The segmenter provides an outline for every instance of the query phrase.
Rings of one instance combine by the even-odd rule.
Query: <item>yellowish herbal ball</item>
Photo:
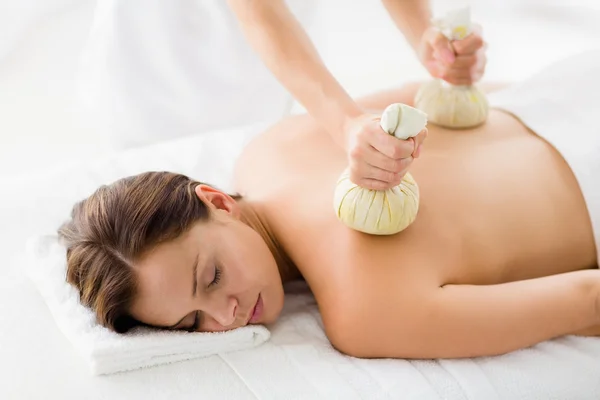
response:
[[[400,232],[413,223],[416,218],[419,206],[419,188],[412,176],[408,173],[404,176],[400,185],[384,191],[370,190],[361,187],[350,181],[348,169],[340,177],[337,183],[334,202],[337,206],[336,212],[339,219],[348,226],[354,229],[365,233],[377,235],[390,235]]]
[[[390,235],[402,231],[415,221],[419,207],[419,187],[410,173],[406,174],[399,185],[390,189],[381,191],[368,189],[361,187],[350,180],[350,172],[347,168],[341,175],[337,182],[334,193],[334,209],[339,220],[352,229],[373,235]],[[382,115],[380,123],[383,130],[403,140],[416,136],[427,125],[427,115],[419,110],[404,104],[398,103],[388,106]]]
[[[440,126],[456,129],[473,127],[482,124],[487,119],[489,106],[485,94],[479,90],[476,86],[452,86],[439,79],[436,79],[422,84],[415,97],[415,106],[427,114],[429,121]]]

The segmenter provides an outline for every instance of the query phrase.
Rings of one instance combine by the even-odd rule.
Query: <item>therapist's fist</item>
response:
[[[380,116],[372,114],[364,114],[353,119],[347,124],[345,132],[350,178],[352,182],[364,188],[374,190],[386,190],[398,185],[407,172],[414,158],[418,158],[421,152],[421,146],[427,134],[426,128],[413,138],[401,140],[385,132],[380,125]]]
[[[474,24],[471,34],[461,40],[450,41],[435,27],[429,27],[423,34],[417,50],[420,61],[432,76],[446,81],[451,84],[458,85],[470,85],[480,80],[484,73],[487,61],[485,52],[487,47],[482,39],[480,26]]]

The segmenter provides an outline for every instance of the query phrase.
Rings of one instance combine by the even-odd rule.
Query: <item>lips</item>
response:
[[[252,313],[248,322],[249,323],[257,323],[260,319],[262,315],[263,311],[263,305],[262,296],[259,294],[257,301],[253,309],[252,308]]]

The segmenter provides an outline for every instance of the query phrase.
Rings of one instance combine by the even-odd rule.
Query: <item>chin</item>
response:
[[[261,323],[268,324],[274,323],[279,317],[282,311],[284,302],[283,291],[281,295],[271,296],[268,299],[263,297],[263,301],[265,305],[265,310]]]

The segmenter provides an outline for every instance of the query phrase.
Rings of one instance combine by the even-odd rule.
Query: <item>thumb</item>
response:
[[[453,48],[449,39],[445,36],[438,30],[433,30],[429,38],[428,42],[432,48],[434,53],[436,53],[440,55],[443,61],[449,64],[453,63],[455,59],[455,54]]]

